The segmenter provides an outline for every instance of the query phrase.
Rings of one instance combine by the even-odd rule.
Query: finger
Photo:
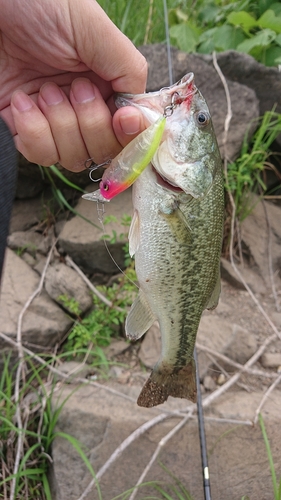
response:
[[[69,170],[76,171],[81,171],[84,167],[84,162],[88,159],[89,155],[81,134],[78,121],[75,112],[63,91],[55,83],[46,83],[41,87],[38,98],[38,105],[49,123],[59,156],[59,163]]]
[[[76,113],[82,137],[89,153],[96,163],[101,163],[113,158],[119,153],[122,148],[117,140],[112,127],[112,117],[109,109],[96,86],[87,79],[80,78],[75,80],[72,84],[70,92],[70,101]]]
[[[120,143],[124,147],[134,138],[141,132],[146,128],[143,116],[141,112],[136,108],[132,106],[124,107],[116,111],[113,118],[113,128],[117,138]]]
[[[21,91],[15,91],[11,98],[11,109],[15,131],[14,139],[17,148],[29,161],[46,166],[51,165],[59,160],[58,152],[55,144],[49,124],[42,112],[38,108],[31,98]]]

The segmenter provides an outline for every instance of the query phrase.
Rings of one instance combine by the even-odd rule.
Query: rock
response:
[[[66,222],[59,236],[59,245],[63,252],[69,254],[79,267],[81,267],[85,272],[92,273],[98,271],[106,273],[117,273],[118,269],[112,258],[109,254],[102,239],[104,233],[100,224],[97,212],[97,203],[88,201],[81,198],[78,203],[75,209],[80,214],[93,222],[94,226],[77,216]],[[105,234],[112,236],[114,230],[117,235],[117,242],[113,244],[108,243],[108,247],[113,257],[119,266],[124,268],[124,254],[123,249],[126,239],[121,241],[118,238],[120,234],[128,232],[128,227],[122,226],[121,219],[124,214],[132,215],[131,189],[128,189],[105,205],[106,216],[111,214],[115,216],[118,222],[112,222],[105,225]],[[94,191],[94,185],[92,184],[89,190]]]
[[[155,410],[137,407],[135,402],[140,390],[140,386],[125,386],[112,382],[106,382],[109,387],[123,393],[128,400],[117,394],[110,393],[103,389],[85,385],[74,391],[72,386],[65,385],[61,391],[54,393],[52,404],[54,409],[63,403],[55,431],[64,432],[78,439],[96,474],[121,443],[142,424],[155,417]],[[227,500],[240,499],[247,494],[252,499],[272,499],[272,480],[268,465],[267,455],[259,426],[236,425],[232,423],[214,421],[205,419],[205,424],[208,459],[211,476],[212,498]],[[98,481],[104,499],[109,500],[134,487],[160,441],[179,421],[169,417],[163,422],[155,425],[131,443]],[[198,422],[192,418],[166,444],[161,451],[160,460],[185,486],[193,499],[204,499],[198,430]],[[81,457],[67,439],[56,436],[52,444],[53,476],[56,483],[57,500],[78,500],[90,482],[92,477]],[[247,393],[233,389],[222,396],[209,407],[204,410],[205,416],[228,419],[253,420],[257,408],[263,396],[263,392]],[[280,441],[281,437],[280,422],[281,391],[276,390],[273,397],[267,399],[263,411],[264,417],[274,463],[280,463]],[[156,480],[165,486],[173,480],[156,461],[144,481]],[[170,398],[167,403],[158,408],[168,411],[186,411],[187,401]],[[155,490],[141,488],[136,499],[155,496]],[[99,496],[96,489],[92,489],[84,500],[97,500]]]
[[[29,230],[27,231],[20,231],[14,232],[8,236],[7,244],[10,249],[15,250],[21,253],[26,251],[34,256],[36,252],[41,244],[44,237],[39,233],[33,230]]]
[[[256,339],[254,334],[246,330],[238,325],[234,324],[233,327],[233,333],[225,351],[225,355],[229,357],[233,360],[241,364],[245,364],[252,355],[256,352],[257,348],[257,344]]]
[[[236,267],[243,277],[246,283],[251,289],[254,293],[263,295],[267,293],[267,289],[264,281],[262,277],[260,277],[258,273],[251,269],[246,265],[243,266],[237,263],[236,262]],[[224,258],[221,258],[221,277],[230,284],[234,287],[238,289],[245,290],[244,284],[243,284],[238,275],[229,261]]]
[[[111,359],[121,354],[127,350],[130,346],[130,344],[124,340],[118,340],[116,341],[112,341],[110,345],[104,349],[105,354],[107,358]]]
[[[280,329],[281,327],[281,312],[273,312],[271,315],[273,321],[277,327],[278,328]]]
[[[220,353],[224,353],[232,335],[232,324],[217,315],[215,311],[205,311],[200,322],[197,337],[197,342],[202,345],[210,348]],[[206,353],[199,350],[198,355],[199,374],[202,381],[209,368],[212,364],[212,362]]]
[[[38,286],[40,277],[26,263],[11,250],[7,249],[1,290],[0,313],[0,318],[1,332],[14,339],[16,338],[18,317],[24,305]],[[42,351],[44,347],[48,348],[55,345],[61,340],[72,324],[72,320],[51,300],[47,293],[43,290],[40,295],[36,297],[24,315],[22,325],[22,337],[24,344],[38,350]],[[1,348],[6,347],[5,343],[1,339],[0,344]]]
[[[261,358],[261,362],[264,368],[277,368],[281,366],[281,354],[280,352],[278,353],[267,353],[263,354]]]
[[[224,373],[220,373],[217,380],[217,384],[220,386],[224,384],[226,381],[226,377]]]
[[[67,302],[59,298],[62,294],[69,299],[74,299],[79,304],[80,314],[86,312],[91,306],[93,302],[89,289],[83,280],[76,271],[60,262],[56,262],[48,268],[45,281],[45,288],[51,298],[56,302],[64,307],[68,312],[73,314],[71,307],[67,305]]]
[[[264,280],[267,286],[271,286],[269,271],[269,231],[268,224],[270,224],[271,233],[270,256],[272,261],[273,273],[278,272],[281,266],[281,226],[280,222],[281,218],[281,207],[265,201],[262,203],[258,201],[257,197],[253,197],[253,203],[254,207],[250,214],[241,222],[241,238],[245,246],[248,253],[249,267],[258,269],[259,274]],[[264,214],[266,209],[267,216]]]
[[[155,322],[150,328],[147,332],[144,337],[139,351],[138,356],[142,363],[148,368],[153,368],[159,359],[161,351],[161,335],[158,322]]]
[[[216,388],[216,384],[214,380],[210,375],[207,375],[204,377],[203,384],[206,391],[210,391],[210,392],[215,390]]]
[[[230,51],[222,52],[217,54],[217,61],[225,77],[230,80],[241,83],[254,90],[260,103],[260,110],[261,116],[266,111],[271,111],[274,106],[276,106],[275,111],[281,113],[281,74],[277,67],[267,67],[257,61],[252,57],[250,55],[241,53],[232,50]],[[203,56],[204,60],[209,62],[210,66],[212,63],[212,56],[205,55],[207,56]],[[278,141],[281,145],[281,136]]]
[[[85,378],[93,371],[92,367],[88,365],[85,363],[81,363],[74,361],[66,361],[64,362],[58,366],[59,371],[65,374],[70,376],[68,380],[62,379],[67,383],[75,382],[75,379],[80,378]],[[59,376],[57,377],[61,380]]]
[[[16,198],[21,199],[33,198],[34,197],[41,193],[44,187],[44,180],[42,174],[42,172],[37,164],[31,163],[27,160],[21,155],[20,155],[18,167],[18,175],[16,193]]]
[[[30,254],[26,252],[24,252],[21,256],[22,260],[24,260],[30,267],[34,268],[36,266],[37,262],[36,258],[34,257]]]
[[[236,82],[229,80],[228,84],[231,100],[232,111],[233,115],[230,124],[226,153],[223,149],[224,128],[224,124],[227,112],[226,98],[224,89],[221,81],[215,69],[208,64],[200,54],[187,54],[172,47],[172,56],[174,83],[188,72],[193,72],[195,76],[195,84],[202,93],[208,104],[222,156],[226,156],[229,160],[233,160],[239,155],[245,134],[249,129],[249,138],[257,126],[254,121],[260,114],[258,100],[254,91],[246,86]],[[146,58],[149,66],[149,70],[147,91],[158,90],[163,87],[170,85],[167,64],[163,64],[163,61],[167,61],[167,50],[165,44],[154,44],[139,47],[139,49]]]
[[[10,234],[19,231],[25,231],[29,229],[33,226],[37,224],[42,220],[43,214],[43,208],[41,195],[37,197],[29,200],[28,199],[28,203],[22,200],[15,200],[13,204],[12,214],[10,224]]]

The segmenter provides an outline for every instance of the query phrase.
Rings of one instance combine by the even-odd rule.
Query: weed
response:
[[[13,481],[15,481],[14,498],[20,499],[27,498],[46,500],[51,500],[51,493],[48,478],[48,471],[51,460],[50,453],[53,440],[57,437],[65,439],[72,444],[74,450],[78,453],[93,477],[95,477],[92,467],[79,442],[69,434],[56,431],[57,421],[64,405],[71,394],[56,408],[52,408],[53,383],[48,380],[47,374],[48,362],[38,368],[29,357],[25,359],[26,373],[20,389],[19,402],[23,428],[19,429],[15,424],[17,407],[14,401],[14,383],[16,368],[11,362],[10,357],[3,359],[4,364],[0,380],[0,440],[1,444],[0,453],[1,464],[0,483],[0,490],[4,494],[3,498],[9,498]],[[23,448],[18,468],[14,471],[15,458],[19,434],[23,434]],[[97,484],[98,493],[101,500],[99,485]]]
[[[61,294],[63,295],[58,296],[57,300],[62,304],[64,308],[68,311],[74,316],[80,319],[81,312],[80,306],[76,299],[65,294]]]
[[[132,280],[136,278],[134,269],[130,267],[124,273],[117,283],[113,283],[111,287],[101,286],[97,287],[100,292],[110,301],[111,305],[109,306],[104,303],[95,295],[93,295],[93,310],[83,319],[77,318],[76,322],[69,335],[66,343],[64,346],[64,352],[67,351],[71,352],[71,356],[78,356],[80,351],[84,351],[91,346],[91,356],[97,365],[106,367],[108,364],[102,348],[108,346],[114,336],[117,337],[121,335],[123,326],[128,309],[132,302],[135,291],[135,286],[128,278]],[[79,304],[74,305],[79,311]]]
[[[229,189],[233,196],[236,208],[236,215],[241,222],[250,212],[253,208],[251,194],[255,192],[261,196],[266,190],[265,178],[266,170],[273,167],[268,160],[271,154],[269,149],[274,141],[281,132],[281,114],[271,111],[265,113],[260,120],[260,125],[249,144],[246,136],[244,140],[239,158],[228,165],[228,170],[227,189]]]
[[[261,429],[268,457],[273,486],[274,496],[274,500],[281,500],[281,475],[280,477],[279,484],[277,483],[275,467],[274,468],[274,463],[268,438],[263,418],[261,414],[259,414],[259,422]]]
[[[50,172],[51,172],[57,177],[64,182],[64,184],[72,189],[80,192],[85,193],[85,191],[81,188],[67,179],[59,170],[55,165],[53,165],[47,168],[39,166],[42,170],[43,175],[45,175],[48,179],[51,185],[53,195],[59,206],[63,210],[67,209],[74,214],[78,216],[93,226],[100,230],[102,229],[90,220],[82,215],[73,208],[68,202],[63,193],[57,186],[55,182],[53,177]]]

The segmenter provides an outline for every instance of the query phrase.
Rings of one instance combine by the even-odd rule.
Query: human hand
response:
[[[146,61],[133,45],[117,28],[110,20],[95,0],[0,0],[1,15],[0,20],[0,115],[7,123],[14,137],[16,147],[29,161],[47,166],[58,162],[68,169],[74,171],[84,170],[84,162],[91,156],[96,163],[101,163],[115,156],[138,133],[145,128],[142,117],[138,110],[132,107],[122,108],[112,116],[115,110],[113,99],[114,92],[142,93],[145,89],[147,70]]]

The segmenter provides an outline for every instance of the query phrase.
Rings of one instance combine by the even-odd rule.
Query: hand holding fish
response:
[[[0,0],[1,15],[0,20],[1,41],[0,46],[0,114],[11,130],[18,150],[30,161],[47,166],[59,162],[70,170],[79,171],[84,169],[84,162],[91,156],[97,164],[109,158],[114,158],[129,141],[145,128],[141,113],[136,109],[118,110],[112,120],[112,115],[116,109],[113,100],[113,92],[143,92],[145,88],[147,71],[146,61],[129,40],[116,28],[95,0],[30,0],[26,3],[19,0]]]

